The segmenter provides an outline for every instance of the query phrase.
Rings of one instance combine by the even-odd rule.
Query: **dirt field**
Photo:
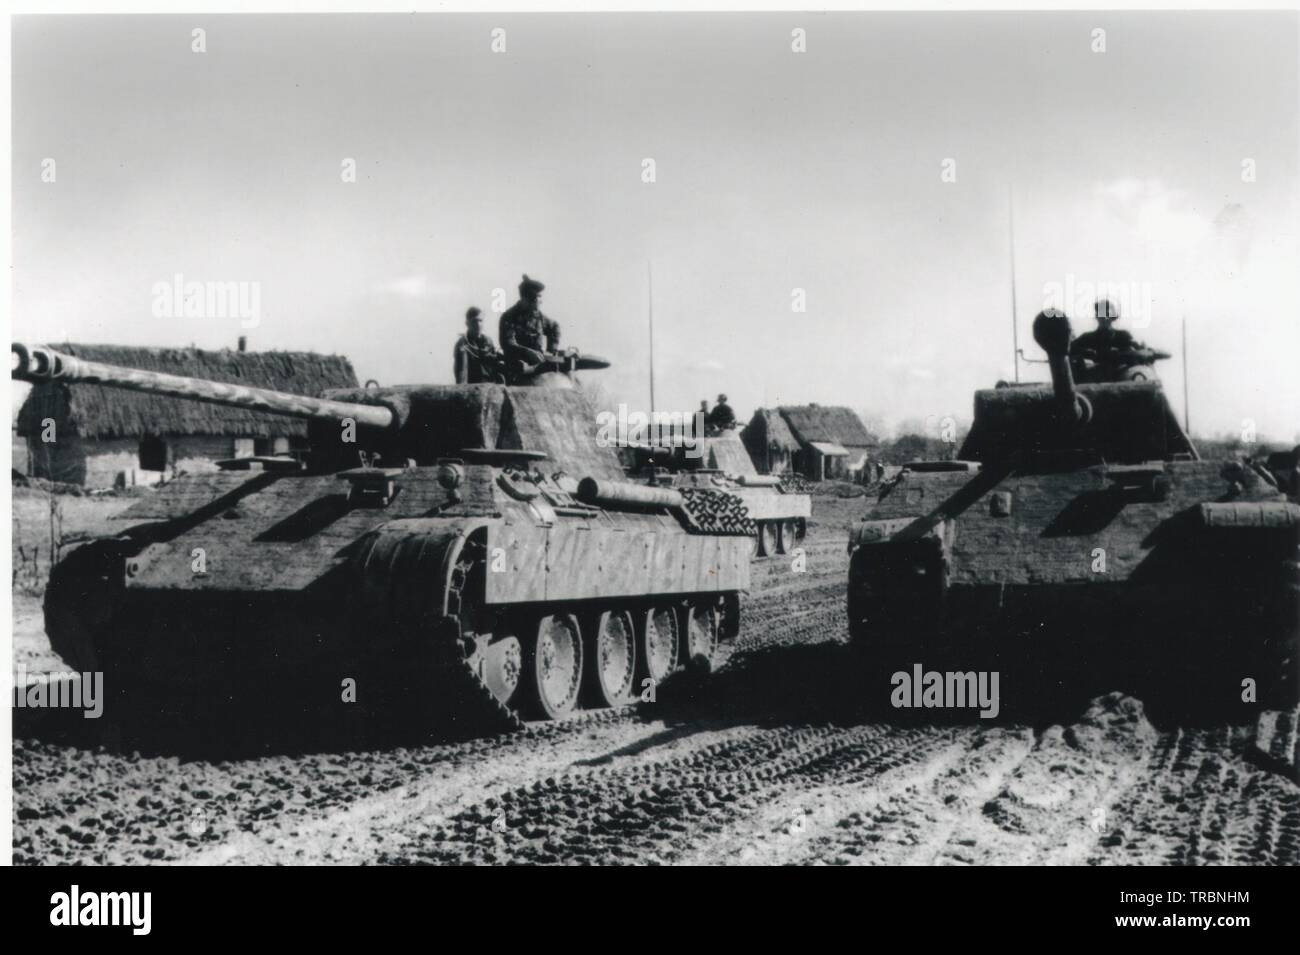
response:
[[[662,687],[655,703],[534,727],[512,736],[455,744],[287,755],[223,762],[123,755],[95,745],[88,731],[69,743],[65,727],[17,719],[14,756],[15,863],[473,863],[1186,864],[1295,864],[1300,861],[1300,789],[1282,760],[1258,752],[1254,720],[1238,725],[1166,725],[1137,699],[1102,688],[1033,717],[923,719],[868,704],[844,636],[845,528],[863,509],[863,501],[817,497],[804,572],[795,573],[786,559],[758,562],[740,637],[720,669],[702,685],[684,678]],[[58,666],[44,642],[37,597],[15,593],[16,661],[34,669]],[[1266,749],[1294,752],[1296,713],[1275,715]],[[77,499],[78,520],[90,527],[129,501]],[[41,504],[18,498],[15,517],[24,528],[38,524]]]

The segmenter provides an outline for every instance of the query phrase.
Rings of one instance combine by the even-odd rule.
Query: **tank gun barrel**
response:
[[[11,348],[11,378],[35,384],[52,382],[87,383],[236,407],[301,418],[339,421],[350,418],[360,425],[381,429],[390,428],[398,422],[393,410],[385,406],[337,401],[242,385],[123,367],[87,360],[62,353],[48,347],[12,343]]]
[[[1032,326],[1035,340],[1047,355],[1058,412],[1063,421],[1073,425],[1084,424],[1091,418],[1091,407],[1086,398],[1077,393],[1069,360],[1069,351],[1072,333],[1068,317],[1063,313],[1050,309],[1037,315]]]
[[[1135,356],[1140,360],[1147,363],[1168,359],[1172,357],[1171,353],[1156,349],[1154,349],[1144,346],[1140,346],[1134,350]]]

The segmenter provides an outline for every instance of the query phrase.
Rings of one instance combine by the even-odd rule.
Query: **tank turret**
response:
[[[972,426],[957,456],[962,460],[987,464],[1016,460],[1018,467],[1046,469],[1100,462],[1135,464],[1147,461],[1196,460],[1198,453],[1171,409],[1158,380],[1112,381],[1077,384],[1070,355],[1071,329],[1067,316],[1051,309],[1036,316],[1033,328],[1035,339],[1046,354],[1052,383],[1005,384],[976,392]]]
[[[95,384],[307,418],[309,450],[303,462],[285,458],[233,459],[216,472],[180,475],[115,518],[122,531],[77,547],[53,569],[46,593],[46,629],[55,650],[73,667],[105,671],[119,713],[169,700],[233,700],[249,674],[276,674],[297,691],[330,706],[342,679],[370,679],[372,700],[389,721],[402,712],[471,733],[518,726],[522,717],[559,718],[577,707],[619,705],[638,698],[684,661],[711,662],[721,640],[739,628],[739,594],[748,587],[751,523],[741,502],[721,491],[653,489],[626,482],[617,451],[597,441],[596,414],[574,381],[574,372],[608,366],[603,359],[572,353],[549,355],[515,384],[417,385],[335,390],[313,397],[89,362],[46,347],[13,344],[12,376],[42,388]]]
[[[956,461],[910,464],[881,488],[878,498],[851,533],[848,608],[852,642],[886,671],[921,660],[939,670],[968,669],[974,661],[1017,676],[1023,694],[1077,683],[1088,670],[1106,680],[1090,690],[1156,691],[1149,701],[1171,698],[1186,706],[1207,700],[1240,701],[1245,679],[1262,700],[1292,704],[1297,696],[1297,637],[1300,632],[1300,507],[1267,467],[1202,460],[1179,425],[1157,380],[1077,382],[1071,359],[1071,329],[1066,315],[1048,310],[1034,319],[1034,338],[1047,354],[1051,383],[1001,385],[976,392],[972,427]]]
[[[367,463],[404,466],[409,462],[433,465],[441,458],[469,452],[482,460],[484,451],[494,451],[500,464],[519,456],[509,453],[526,449],[483,444],[495,436],[493,430],[480,427],[483,421],[463,413],[467,406],[483,405],[488,414],[501,407],[492,395],[500,395],[500,386],[415,385],[328,390],[317,398],[244,385],[116,366],[65,354],[49,347],[14,343],[11,347],[11,378],[39,385],[92,384],[228,406],[304,419],[308,421],[309,447],[304,463],[311,471],[329,470],[358,465],[363,455]],[[576,371],[609,367],[604,359],[571,352],[561,355],[548,355],[511,387],[573,392]],[[232,467],[246,467],[250,461],[236,460],[224,463]],[[268,463],[265,459],[250,459],[253,464]]]

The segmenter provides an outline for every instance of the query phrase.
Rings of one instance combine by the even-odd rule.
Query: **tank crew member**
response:
[[[540,310],[541,293],[544,289],[544,284],[524,274],[519,287],[520,300],[501,315],[499,326],[500,344],[512,374],[519,374],[525,366],[533,366],[542,361],[546,352],[555,352],[559,349],[560,331],[558,323],[546,317]]]
[[[1078,336],[1071,345],[1070,353],[1073,362],[1077,364],[1085,360],[1089,360],[1099,364],[1107,364],[1111,355],[1132,351],[1137,347],[1133,337],[1127,331],[1117,330],[1113,327],[1119,316],[1118,308],[1110,300],[1100,299],[1095,304],[1095,315],[1098,328]]]
[[[466,332],[458,338],[454,348],[455,380],[457,384],[472,384],[502,380],[501,357],[490,337],[483,333],[481,311],[476,307],[470,307],[466,314]]]
[[[710,428],[720,431],[734,428],[736,424],[736,418],[734,412],[727,403],[727,398],[726,394],[720,394],[713,409],[709,414],[707,424]]]

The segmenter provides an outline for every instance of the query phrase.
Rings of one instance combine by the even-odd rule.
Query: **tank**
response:
[[[78,546],[53,568],[45,599],[46,629],[55,652],[77,670],[104,670],[106,685],[136,701],[167,698],[225,699],[248,681],[334,702],[349,680],[358,696],[454,723],[460,733],[476,735],[640,698],[687,661],[706,666],[739,626],[739,594],[749,586],[749,537],[719,519],[733,501],[722,493],[653,488],[627,481],[614,449],[598,445],[591,425],[596,415],[574,383],[574,372],[609,365],[591,356],[555,356],[518,384],[420,385],[331,391],[315,398],[87,362],[44,347],[14,345],[12,377],[39,385],[90,383],[241,407],[308,419],[308,449],[304,455],[239,458],[221,462],[219,471],[179,476],[117,517],[122,531]]]
[[[805,537],[811,512],[811,496],[796,489],[776,475],[759,475],[737,431],[725,430],[720,433],[701,437],[698,456],[688,456],[682,447],[667,448],[635,447],[626,467],[631,478],[661,486],[722,490],[743,503],[753,537],[752,554],[761,558],[791,553]]]
[[[1270,469],[1256,463],[1203,461],[1176,419],[1157,380],[1076,383],[1072,371],[1070,322],[1060,312],[1044,312],[1034,322],[1034,338],[1047,355],[1052,383],[1000,387],[975,393],[973,425],[956,461],[910,464],[884,485],[865,519],[851,529],[848,610],[851,641],[869,657],[910,665],[929,659],[974,660],[1030,676],[1043,689],[1066,686],[1084,670],[1103,670],[1123,687],[1156,688],[1179,706],[1203,702],[1296,701],[1296,643],[1300,620],[1300,506]]]

